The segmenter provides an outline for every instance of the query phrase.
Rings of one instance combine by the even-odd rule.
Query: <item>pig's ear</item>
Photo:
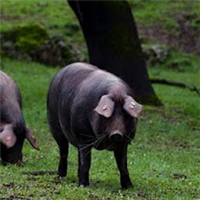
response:
[[[0,127],[1,128],[0,135],[0,142],[6,146],[8,148],[10,148],[14,146],[17,140],[16,136],[13,131],[12,125],[11,124],[7,124]]]
[[[125,99],[123,108],[125,109],[123,110],[127,110],[125,111],[133,117],[136,117],[137,118],[139,114],[142,110],[142,105],[141,105],[134,100],[131,96],[127,96]]]
[[[27,126],[26,129],[26,137],[25,135],[26,138],[32,146],[34,148],[38,150],[40,150],[38,144],[37,146],[36,140],[31,131]]]
[[[114,109],[114,103],[111,98],[107,95],[103,95],[105,96],[102,96],[97,106],[94,110],[95,111],[99,114],[107,118],[111,117]]]

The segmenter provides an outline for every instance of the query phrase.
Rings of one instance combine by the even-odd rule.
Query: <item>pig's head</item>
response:
[[[26,127],[22,127],[14,128],[12,124],[5,123],[1,123],[0,126],[0,144],[1,156],[2,160],[9,163],[13,163],[20,164],[22,161],[22,149],[25,137],[28,141],[29,141],[33,148],[39,150],[39,148],[33,135],[30,129]]]
[[[107,137],[111,142],[130,141],[134,136],[136,128],[137,120],[138,116],[142,109],[142,105],[141,105],[134,100],[131,96],[125,95],[124,95],[119,98],[108,94],[102,96],[99,101],[98,104],[94,110],[93,117],[93,124],[92,122],[93,129],[97,137],[98,137],[103,134],[108,136]]]

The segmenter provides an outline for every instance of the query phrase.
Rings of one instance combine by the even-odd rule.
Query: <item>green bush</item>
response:
[[[49,37],[46,29],[43,25],[39,24],[29,24],[27,25],[23,25],[15,27],[14,29],[9,32],[4,33],[3,35],[4,35],[6,40],[10,40],[14,43],[14,47],[15,47],[19,50],[26,53],[30,53],[32,51],[39,45],[43,43]]]

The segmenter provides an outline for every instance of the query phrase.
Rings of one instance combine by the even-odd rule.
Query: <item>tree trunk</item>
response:
[[[136,99],[143,104],[150,104],[159,105],[161,104],[155,94],[150,82],[148,75],[144,57],[141,46],[136,27],[128,2],[124,0],[122,1],[108,1],[104,0],[100,1],[94,1],[68,0],[70,6],[71,6],[78,18],[85,38],[87,43],[89,55],[90,63],[115,74],[125,80],[133,90]]]

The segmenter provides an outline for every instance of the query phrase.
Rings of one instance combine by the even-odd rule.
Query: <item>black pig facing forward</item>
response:
[[[58,172],[61,177],[66,176],[67,172],[67,166],[68,148],[70,143],[78,148],[78,152],[79,164],[78,168],[79,186],[82,187],[89,185],[89,171],[91,163],[91,149],[93,147],[99,150],[105,149],[114,151],[114,154],[120,174],[121,185],[123,189],[132,186],[127,166],[127,149],[128,145],[133,138],[135,134],[138,114],[142,111],[142,106],[133,99],[132,91],[124,81],[114,75],[89,64],[83,63],[73,63],[60,70],[55,76],[52,81],[48,92],[47,105],[47,113],[51,131],[54,138],[59,146],[60,154],[60,158]]]
[[[23,142],[26,137],[30,143],[35,149],[40,149],[37,145],[34,137],[32,134],[30,129],[25,125],[25,121],[22,114],[22,104],[21,95],[19,89],[13,79],[6,74],[0,70],[0,155],[3,161],[10,163],[15,163],[20,164],[22,160],[22,150]]]

